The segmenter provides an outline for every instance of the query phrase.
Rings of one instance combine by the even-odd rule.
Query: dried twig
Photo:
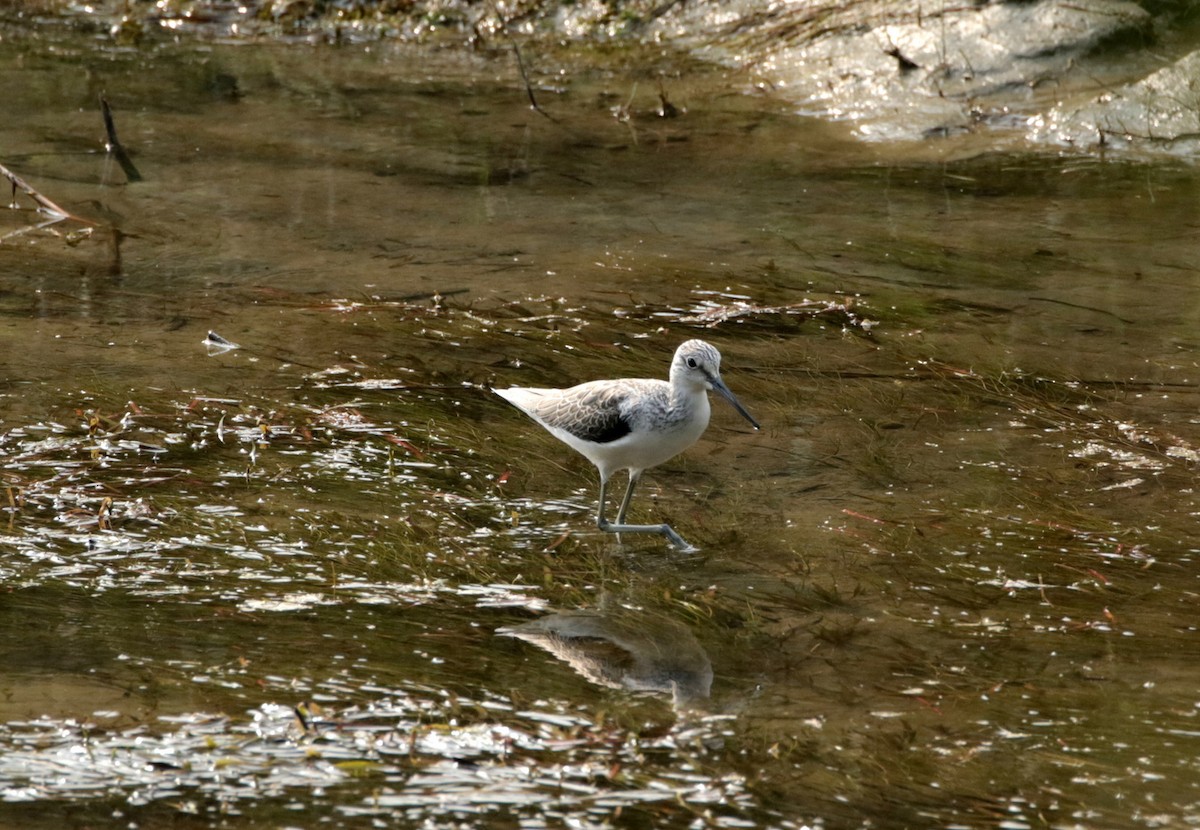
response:
[[[50,218],[32,225],[26,226],[9,232],[0,237],[0,244],[2,244],[10,239],[44,229],[64,220],[67,217],[60,215],[55,215]]]
[[[15,205],[16,194],[18,190],[24,193],[34,200],[42,210],[54,217],[56,221],[73,215],[64,209],[29,185],[26,181],[0,163],[0,173],[11,182],[13,189],[13,204]]]

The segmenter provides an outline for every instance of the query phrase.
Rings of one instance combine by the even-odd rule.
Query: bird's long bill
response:
[[[754,426],[755,429],[760,429],[760,425],[747,411],[723,382],[720,378],[713,378],[711,382],[713,389],[729,401],[737,411],[741,415]]]

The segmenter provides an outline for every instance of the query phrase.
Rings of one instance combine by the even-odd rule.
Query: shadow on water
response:
[[[1194,525],[1196,394],[1194,171],[1066,158],[982,158],[949,166],[909,166],[736,95],[719,74],[659,62],[683,115],[665,120],[631,90],[645,68],[613,63],[578,71],[542,97],[558,123],[530,111],[500,57],[414,56],[397,48],[236,47],[212,43],[112,52],[79,40],[58,57],[16,37],[0,66],[14,97],[0,135],[15,170],[94,225],[89,235],[36,230],[0,244],[0,337],[5,338],[0,516],[4,680],[0,681],[0,822],[28,827],[435,823],[447,826],[1171,826],[1197,818]],[[595,377],[662,376],[677,343],[699,334],[722,349],[726,379],[765,427],[758,435],[720,406],[702,443],[646,476],[634,513],[676,527],[702,551],[683,556],[652,537],[618,547],[593,528],[595,471],[489,392],[490,385],[563,385]],[[143,181],[123,186],[94,149],[96,86],[104,86]],[[211,350],[210,330],[239,347]]]

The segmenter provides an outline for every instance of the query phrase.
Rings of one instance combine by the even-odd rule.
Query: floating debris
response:
[[[205,338],[202,342],[206,347],[208,356],[214,356],[240,348],[238,344],[232,342],[226,339],[215,332],[210,330]]]

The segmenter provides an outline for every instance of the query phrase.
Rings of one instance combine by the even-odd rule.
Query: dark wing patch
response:
[[[599,445],[611,444],[640,429],[650,415],[670,409],[670,386],[664,381],[644,379],[626,379],[618,381],[593,381],[563,390],[543,389],[525,389],[521,408],[553,432],[566,433],[575,439]]]
[[[586,420],[571,425],[567,430],[580,439],[594,443],[603,444],[615,441],[631,433],[631,425],[620,413],[615,407],[604,411],[599,411]]]
[[[607,444],[618,440],[631,433],[633,426],[626,406],[631,390],[626,386],[617,386],[604,382],[591,382],[566,390],[537,413],[548,425],[564,431],[581,440],[597,444]]]

